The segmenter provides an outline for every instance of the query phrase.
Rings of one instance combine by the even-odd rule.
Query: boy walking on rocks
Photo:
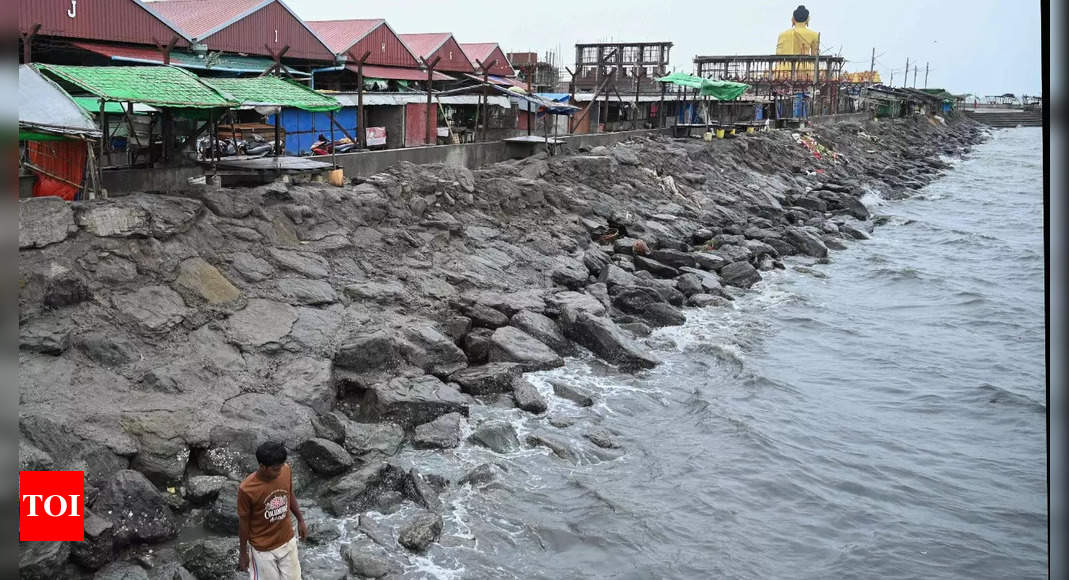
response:
[[[239,485],[237,503],[239,526],[240,551],[238,571],[249,571],[250,580],[301,580],[301,570],[298,558],[297,540],[294,536],[290,515],[291,511],[297,520],[300,539],[304,540],[307,534],[307,527],[292,489],[292,476],[290,466],[286,463],[287,451],[280,442],[265,442],[257,448],[256,455],[259,466],[258,470],[247,477]]]

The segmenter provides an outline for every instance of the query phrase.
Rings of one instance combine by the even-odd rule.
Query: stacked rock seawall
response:
[[[19,249],[20,379],[20,469],[84,469],[95,542],[72,549],[38,546],[24,548],[24,570],[94,569],[139,547],[175,537],[182,517],[206,510],[205,526],[221,534],[233,534],[231,486],[256,467],[251,451],[264,439],[283,440],[291,450],[300,493],[335,515],[351,514],[392,502],[414,502],[434,512],[434,494],[447,483],[401,469],[389,460],[402,446],[445,447],[457,439],[456,426],[475,404],[514,404],[536,413],[545,408],[521,373],[557,367],[580,347],[625,370],[648,368],[659,363],[641,339],[651,328],[682,323],[689,307],[721,308],[792,254],[826,259],[834,250],[871,234],[874,220],[860,199],[866,192],[899,198],[937,177],[947,165],[939,157],[960,155],[983,136],[983,130],[965,118],[946,124],[918,119],[899,123],[845,123],[816,127],[804,135],[772,130],[711,143],[655,136],[559,157],[535,157],[474,170],[440,165],[400,165],[345,187],[273,184],[252,189],[191,189],[180,196],[137,195],[72,205],[49,197],[20,201]],[[228,548],[205,540],[172,553],[171,564],[229,559]],[[134,516],[118,514],[115,505],[129,505]]]

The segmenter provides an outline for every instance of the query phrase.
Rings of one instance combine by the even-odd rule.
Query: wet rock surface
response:
[[[172,540],[190,509],[194,524],[232,535],[232,486],[257,467],[251,452],[265,439],[281,439],[290,449],[295,478],[322,508],[333,515],[395,509],[403,502],[434,506],[434,490],[387,460],[405,445],[447,449],[458,444],[472,406],[497,403],[540,415],[549,405],[532,383],[517,373],[558,367],[582,349],[623,371],[639,371],[659,364],[645,338],[653,328],[682,323],[690,307],[729,308],[731,299],[792,260],[834,259],[836,249],[868,238],[881,219],[860,201],[863,195],[904,196],[937,176],[940,167],[924,161],[964,152],[984,134],[969,120],[942,125],[911,119],[898,123],[841,123],[809,128],[808,134],[850,162],[815,158],[786,132],[768,131],[710,143],[647,136],[589,152],[502,163],[475,170],[403,163],[344,188],[276,183],[242,190],[193,185],[183,196],[138,195],[72,204],[43,199],[19,201],[20,466],[87,471],[86,545],[48,544],[20,547],[23,577],[54,577],[65,566],[99,570],[139,546]],[[548,419],[545,429],[523,436],[491,423],[474,424],[473,441],[508,454],[534,444],[569,462],[594,449],[616,450],[613,434],[588,430],[582,451]],[[200,578],[230,578],[236,563],[236,537],[181,541],[171,563]],[[406,549],[423,551],[442,533],[428,517],[408,533]],[[505,472],[488,467],[465,481],[484,486]],[[553,384],[555,396],[590,405],[588,397]],[[596,241],[611,224],[621,236],[602,245]],[[383,563],[367,561],[357,568],[378,574]]]

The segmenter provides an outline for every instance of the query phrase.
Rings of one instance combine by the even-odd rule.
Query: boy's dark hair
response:
[[[259,464],[270,467],[283,464],[286,460],[288,455],[285,447],[282,443],[275,441],[269,441],[260,445],[256,451],[256,457]]]

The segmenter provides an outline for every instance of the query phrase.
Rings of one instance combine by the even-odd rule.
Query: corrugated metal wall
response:
[[[509,65],[505,55],[499,48],[495,48],[487,58],[486,61],[492,61],[497,58],[497,62],[490,70],[490,74],[501,76],[510,76],[514,74],[513,70]]]
[[[405,146],[410,147],[414,146],[425,145],[427,141],[427,105],[424,103],[410,103],[406,105],[405,132]]]
[[[349,50],[357,60],[367,51],[371,52],[368,58],[367,64],[416,68],[420,64],[405,47],[397,36],[387,27],[387,26],[383,25],[373,31]]]
[[[329,112],[312,112],[287,108],[282,111],[280,127],[285,130],[285,154],[290,155],[307,154],[312,144],[316,142],[320,134],[324,135],[329,141],[331,125]],[[348,107],[334,112],[336,121],[350,133],[353,137],[357,136],[356,132],[357,116],[355,107]],[[334,139],[340,139],[346,138],[344,134],[335,127]],[[270,115],[267,120],[268,124],[274,125],[274,115]]]
[[[270,56],[264,45],[276,51],[288,45],[289,49],[283,57],[288,59],[297,58],[332,62],[334,58],[329,49],[277,2],[273,2],[260,10],[206,38],[204,41],[211,50],[220,50]]]
[[[428,61],[433,61],[435,57],[441,56],[441,59],[435,69],[442,72],[474,72],[474,69],[459,45],[453,38],[449,38],[436,52],[432,54]]]
[[[29,32],[35,24],[42,24],[38,34],[42,35],[155,45],[153,38],[162,43],[168,43],[177,34],[153,15],[130,0],[101,0],[83,1],[73,4],[69,1],[47,0],[19,0],[17,9],[20,32]],[[180,40],[178,46],[186,46],[185,40]]]

